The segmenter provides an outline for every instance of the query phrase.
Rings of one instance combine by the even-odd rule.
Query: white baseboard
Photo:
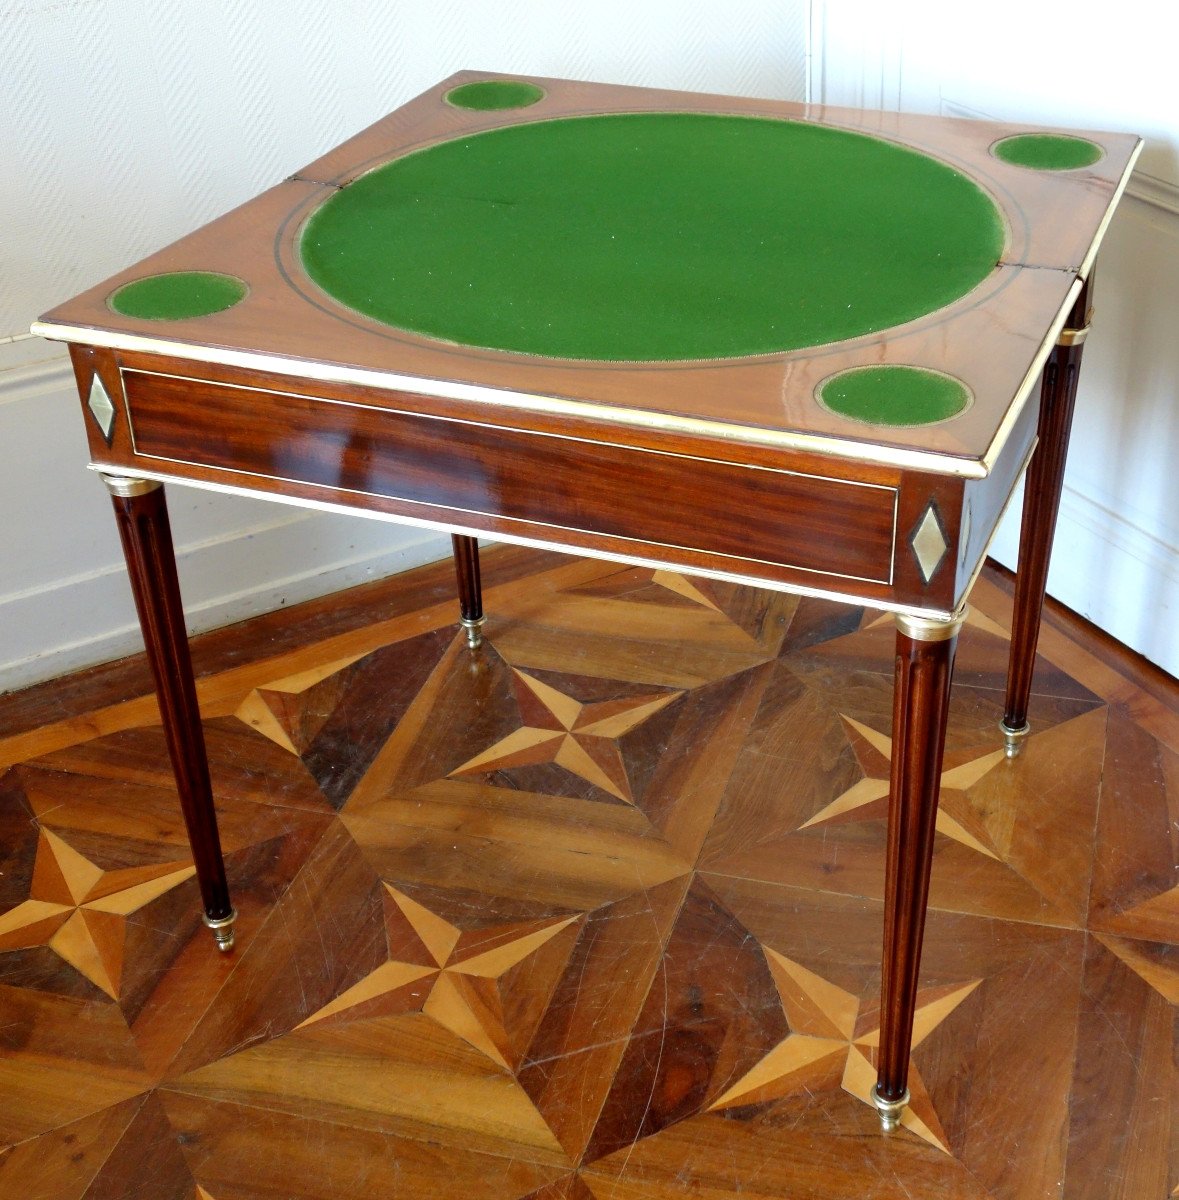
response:
[[[126,574],[103,491],[83,468],[85,450],[68,356],[44,343],[9,340],[0,345],[0,450],[8,451],[4,471],[0,473],[0,503],[15,523],[0,532],[0,639],[0,694],[139,651],[142,645]],[[190,632],[205,631],[445,557],[449,552],[448,538],[435,531],[340,515],[221,498],[213,508],[207,495],[178,487],[169,489],[180,578]]]
[[[1179,546],[1170,544],[1065,483],[1048,580],[1048,594],[1171,674],[1179,677]],[[1017,497],[997,532],[990,553],[1004,565],[1014,570],[1017,558],[1021,502]]]
[[[433,531],[317,513],[301,513],[292,520],[284,509],[284,518],[272,524],[243,529],[179,550],[178,565],[189,632],[202,632],[434,561],[449,554],[449,539]],[[86,574],[56,581],[50,588],[0,596],[0,628],[9,632],[0,645],[0,692],[14,690],[142,650],[142,643],[124,568],[120,562]],[[291,562],[308,562],[307,569],[290,571]],[[219,581],[212,589],[204,581]]]

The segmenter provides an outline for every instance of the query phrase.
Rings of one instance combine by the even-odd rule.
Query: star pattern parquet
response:
[[[485,556],[486,646],[472,656],[454,625],[446,563],[370,589],[352,624],[230,657],[199,684],[229,874],[240,914],[238,950],[219,957],[200,924],[196,887],[154,707],[137,693],[0,740],[0,1197],[90,1198],[147,1195],[198,1200],[486,1196],[504,1200],[643,1200],[674,1195],[1072,1200],[1175,1195],[1179,1186],[1176,1038],[1179,1033],[1179,707],[1142,692],[1080,644],[1046,628],[1025,755],[1008,763],[997,744],[1010,601],[985,577],[961,644],[947,747],[911,1079],[912,1103],[897,1134],[883,1138],[868,1100],[876,1047],[893,640],[891,620],[846,607],[643,570],[501,548]]]

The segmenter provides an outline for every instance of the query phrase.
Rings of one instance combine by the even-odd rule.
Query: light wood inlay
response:
[[[880,864],[892,646],[891,623],[837,606],[709,583],[682,590],[665,573],[535,558],[536,574],[495,582],[517,551],[488,553],[484,576],[495,592],[482,659],[473,666],[448,602],[434,605],[430,569],[368,590],[371,625],[233,657],[206,676],[206,735],[244,941],[228,962],[211,956],[194,912],[195,889],[153,710],[127,694],[105,708],[118,722],[78,713],[8,743],[30,749],[0,784],[6,864],[0,879],[0,1012],[9,1035],[0,1064],[0,1195],[46,1184],[65,1197],[169,1187],[178,1196],[382,1194],[558,1200],[599,1196],[798,1194],[1025,1200],[1167,1195],[1176,1187],[1173,1042],[1179,997],[1179,925],[1173,908],[1175,752],[1148,728],[1174,718],[1179,699],[1140,690],[1090,643],[1048,629],[1026,750],[1016,762],[996,761],[993,735],[1007,648],[1003,589],[986,579],[963,635],[943,780],[947,825],[938,833],[908,1107],[899,1133],[884,1140],[869,1102],[879,1031]],[[625,772],[626,803],[578,762],[510,756],[461,769],[520,729],[608,742]],[[262,699],[288,745],[250,720]],[[372,719],[380,694],[394,723]]]

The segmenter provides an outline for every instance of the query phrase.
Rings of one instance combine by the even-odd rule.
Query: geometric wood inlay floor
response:
[[[982,578],[960,644],[949,726],[907,1110],[900,1131],[885,1138],[868,1100],[876,1049],[894,625],[874,612],[642,569],[503,548],[485,554],[486,643],[472,655],[456,625],[449,563],[340,597],[336,617],[324,603],[197,640],[199,688],[229,877],[239,915],[237,951],[219,956],[205,928],[155,705],[135,663],[0,701],[0,1196],[76,1198],[629,1200],[662,1197],[1150,1198],[1179,1194],[1179,1078],[1175,1063],[1179,970],[1179,703],[1141,688],[1083,643],[1045,625],[1024,754],[1006,761],[998,737],[1010,602],[992,574]]]

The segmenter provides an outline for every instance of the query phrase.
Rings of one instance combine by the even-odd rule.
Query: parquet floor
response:
[[[136,663],[0,703],[0,1196],[23,1200],[361,1198],[640,1200],[657,1197],[1110,1198],[1145,1200],[1179,1192],[1176,1014],[1179,986],[1179,700],[1164,684],[1145,690],[1081,642],[1046,628],[1025,755],[1006,762],[997,736],[1010,601],[993,576],[983,579],[959,649],[908,1116],[888,1139],[866,1102],[876,1041],[893,625],[875,613],[676,576],[504,548],[486,554],[487,645],[472,657],[457,632],[448,563],[354,594],[335,618],[324,605],[214,635],[198,644],[202,702],[230,876],[240,914],[236,953],[218,957],[204,928],[157,717]]]

